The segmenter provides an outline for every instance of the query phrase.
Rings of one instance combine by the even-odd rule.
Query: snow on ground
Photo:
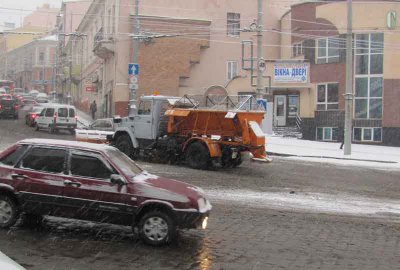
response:
[[[301,193],[297,192],[292,194],[289,191],[285,192],[260,192],[248,190],[236,189],[216,189],[205,189],[207,197],[213,203],[225,203],[261,208],[307,212],[357,216],[372,217],[383,217],[400,219],[400,200],[395,200],[365,197],[357,195],[347,194]]]
[[[86,127],[90,125],[93,121],[89,115],[82,111],[78,109],[76,109],[78,117],[78,128],[79,128],[83,126],[87,126]]]
[[[308,161],[328,163],[353,166],[372,167],[376,168],[400,170],[400,147],[393,147],[373,145],[352,144],[352,154],[349,156],[345,156],[340,148],[340,143],[336,143],[312,141],[290,138],[270,136],[267,135],[266,142],[266,146],[267,152],[275,154],[291,156],[290,159]]]

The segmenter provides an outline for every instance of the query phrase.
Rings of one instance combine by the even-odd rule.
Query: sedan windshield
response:
[[[128,177],[132,178],[137,175],[140,174],[143,170],[135,163],[128,157],[117,149],[109,149],[108,148],[107,153],[111,159]]]

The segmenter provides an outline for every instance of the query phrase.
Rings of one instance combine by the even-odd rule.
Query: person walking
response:
[[[91,115],[93,120],[95,119],[95,115],[97,111],[97,105],[95,100],[91,103],[90,107]]]

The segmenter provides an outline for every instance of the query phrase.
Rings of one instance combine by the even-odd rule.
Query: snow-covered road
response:
[[[222,203],[231,205],[246,206],[250,206],[256,208],[266,208],[280,210],[285,210],[305,212],[322,213],[344,215],[376,217],[386,217],[395,218],[400,220],[400,200],[394,200],[382,198],[375,198],[346,194],[302,193],[290,193],[290,190],[278,192],[260,192],[247,190],[214,189],[206,189],[205,192],[212,203]]]

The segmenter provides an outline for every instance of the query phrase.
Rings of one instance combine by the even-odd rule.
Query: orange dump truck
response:
[[[199,102],[195,99],[187,96],[182,98],[159,96],[145,96],[140,99],[139,107],[133,115],[125,118],[114,118],[117,125],[116,131],[113,136],[109,136],[109,141],[122,151],[132,158],[142,156],[149,159],[167,162],[185,161],[190,167],[198,169],[206,169],[211,166],[218,164],[224,167],[238,167],[242,162],[242,155],[250,153],[253,161],[267,162],[271,161],[266,155],[264,134],[259,126],[264,116],[264,112],[258,109],[257,104],[251,96],[241,96],[235,99],[229,97],[217,98],[203,97],[203,101]]]

